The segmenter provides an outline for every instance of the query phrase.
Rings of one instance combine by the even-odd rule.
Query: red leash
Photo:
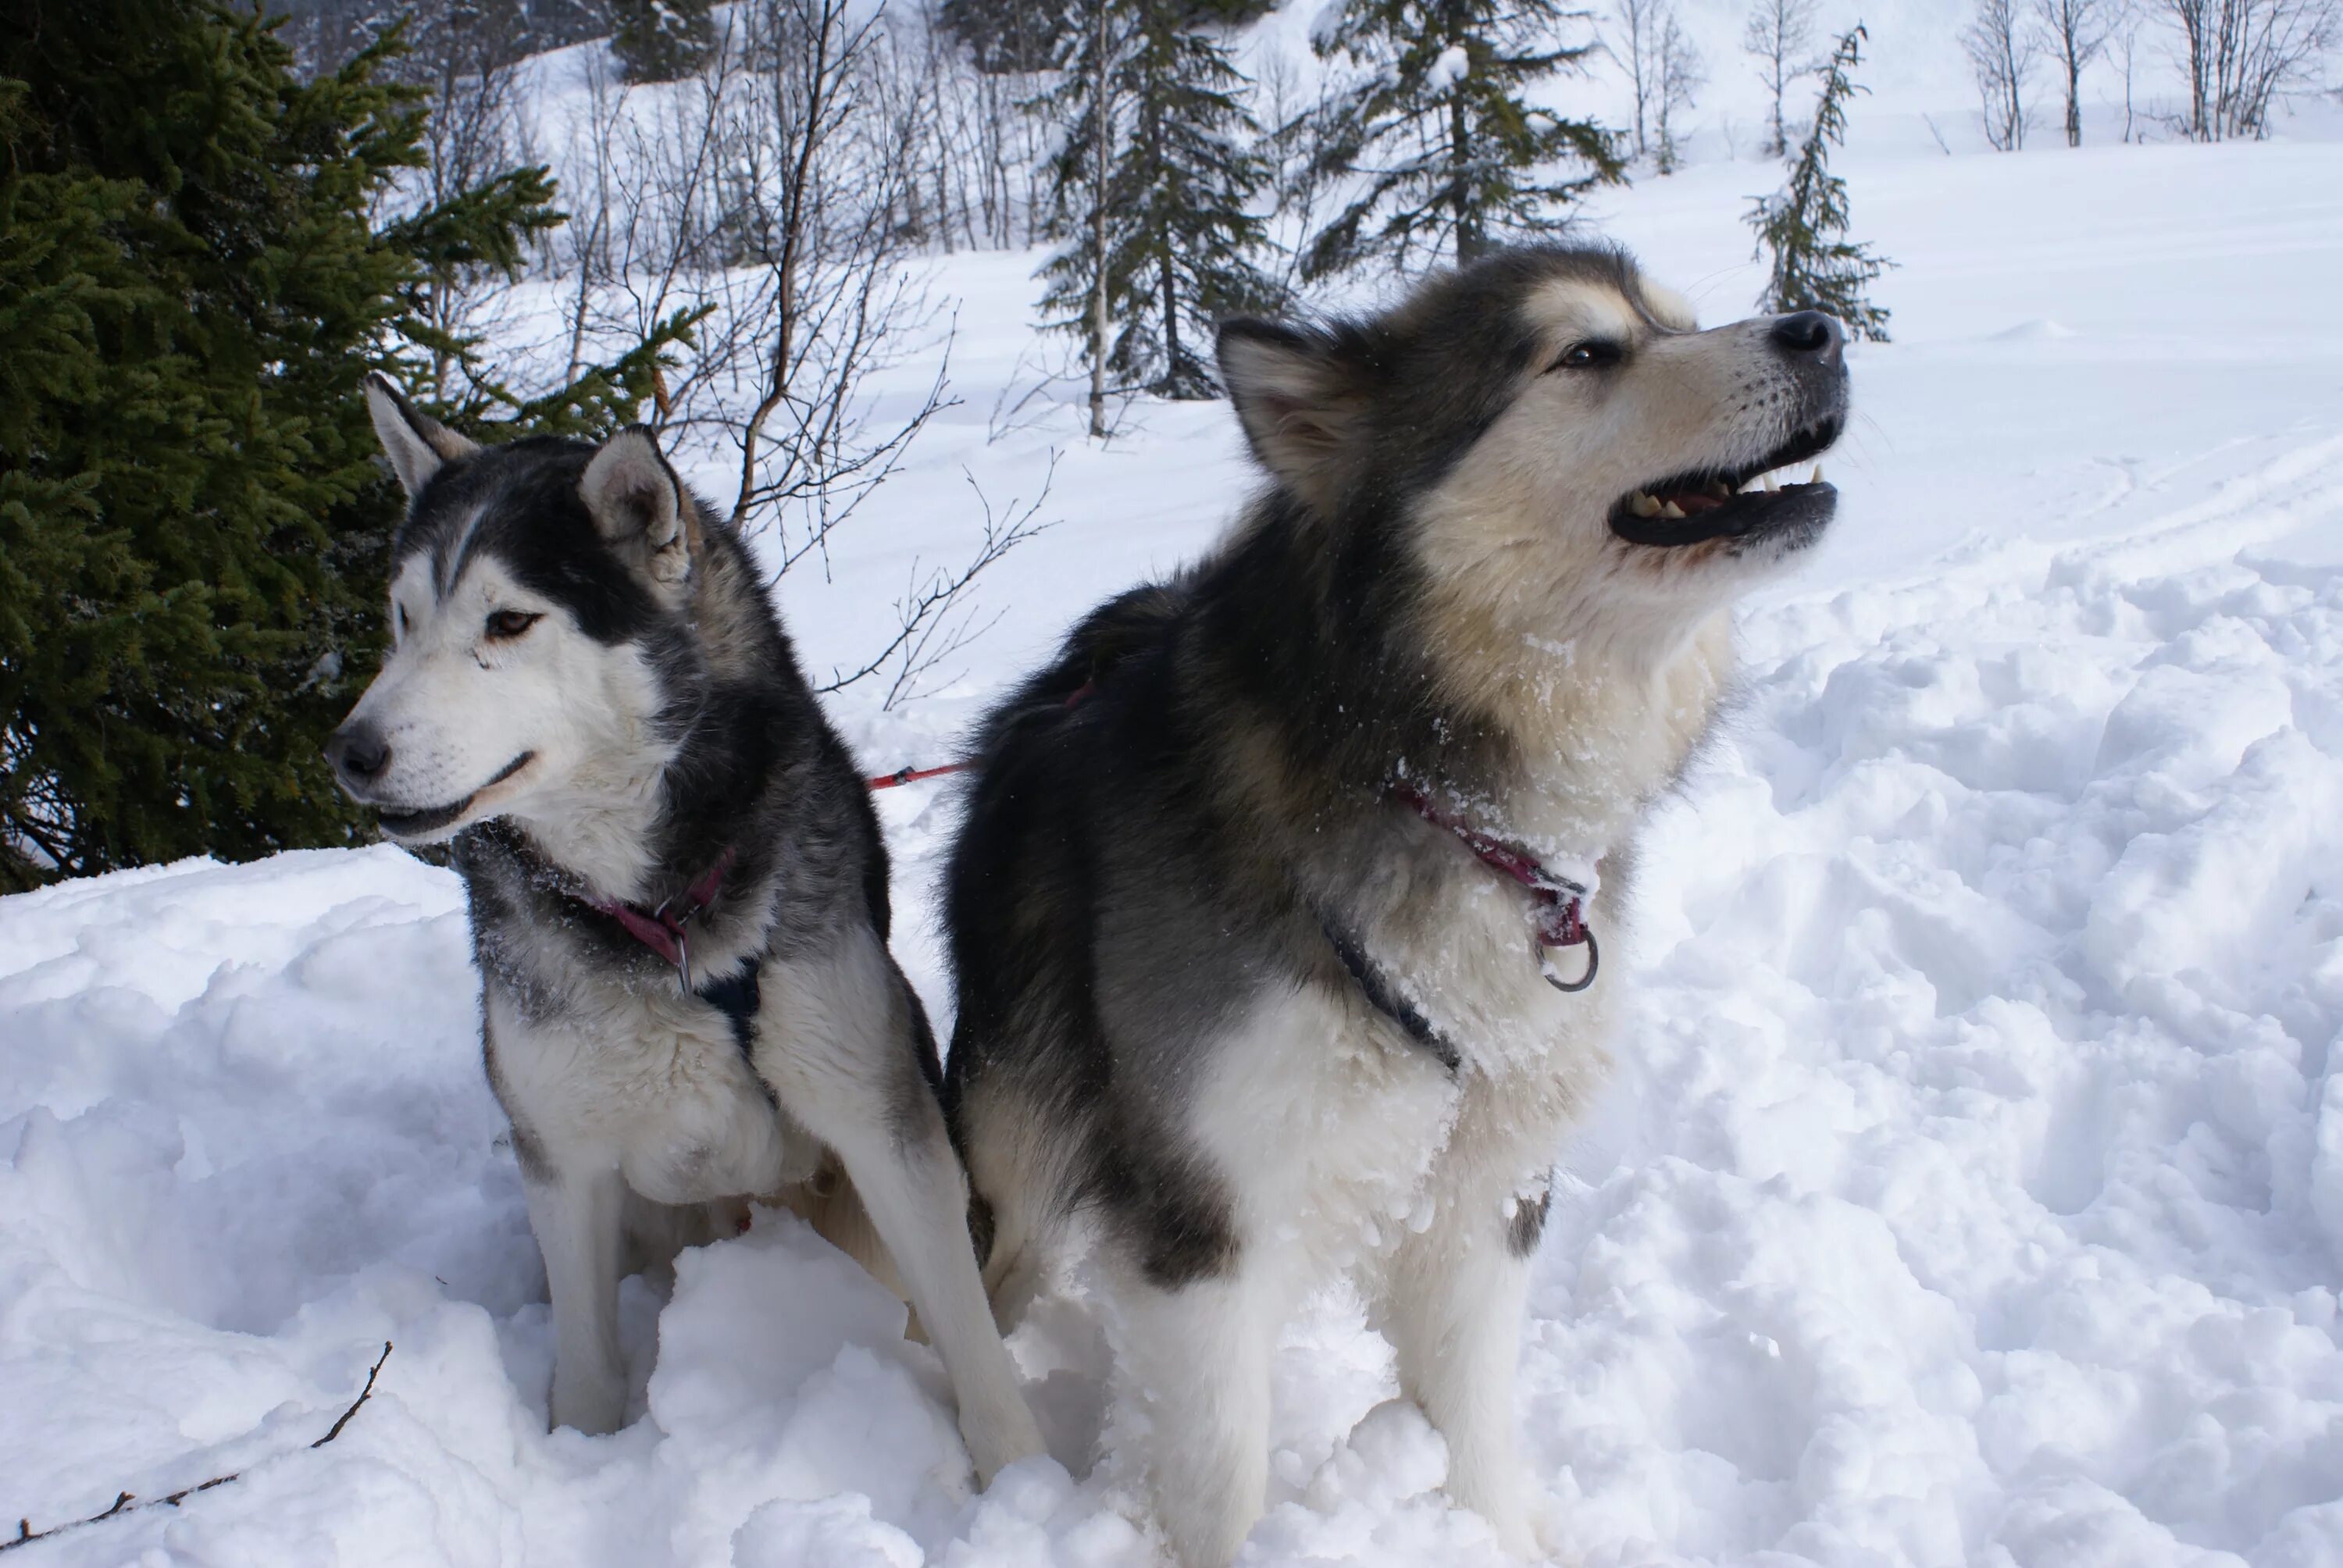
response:
[[[871,790],[892,788],[911,782],[967,770],[972,764],[963,761],[922,769],[908,766],[890,774],[870,777],[865,781]],[[1096,682],[1087,681],[1069,696],[1064,704],[1067,709],[1076,708],[1096,691]]]
[[[922,769],[908,766],[892,773],[870,778],[865,781],[870,789],[875,790],[891,788],[916,781],[965,770],[970,764],[960,762]]]

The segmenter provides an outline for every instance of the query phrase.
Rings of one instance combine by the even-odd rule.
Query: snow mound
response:
[[[2281,487],[2323,513],[2275,511],[2250,485],[2146,538],[2055,549],[2018,545],[1928,581],[1791,599],[1750,623],[1751,698],[1657,826],[1644,881],[1638,1070],[1619,1163],[1579,1181],[1541,1253],[1519,1392],[1528,1450],[1559,1538],[1587,1562],[1737,1561],[1767,1550],[1819,1562],[2332,1562],[2343,1558],[2343,1373],[2335,1285],[2343,1227],[2343,576],[2293,560],[2296,534],[2334,532],[2343,452],[2301,454]],[[970,1499],[940,1369],[890,1297],[787,1215],[681,1260],[669,1300],[632,1281],[627,1301],[643,1420],[608,1441],[543,1432],[548,1330],[510,1154],[481,1076],[458,892],[448,876],[379,849],[131,873],[0,902],[5,1106],[0,1128],[0,1514],[41,1527],[242,1468],[237,1484],[45,1542],[29,1562],[347,1563],[1138,1563],[1149,1559],[1116,1464],[1092,1465],[1103,1397],[1095,1331],[1076,1301],[1043,1312],[1014,1342],[1058,1450]],[[1329,1297],[1289,1333],[1280,1360],[1272,1501],[1248,1561],[1496,1562],[1486,1530],[1441,1500],[1445,1457],[1348,1299]],[[311,1451],[386,1339],[397,1344],[372,1400],[334,1446]]]

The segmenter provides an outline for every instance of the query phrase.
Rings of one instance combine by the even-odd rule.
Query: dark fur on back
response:
[[[1418,619],[1427,588],[1405,545],[1408,510],[1500,416],[1537,342],[1517,303],[1536,282],[1565,276],[1634,289],[1633,267],[1611,250],[1509,251],[1429,283],[1393,312],[1304,327],[1233,322],[1227,333],[1309,344],[1342,368],[1347,428],[1332,472],[1316,496],[1272,480],[1223,545],[1188,572],[1118,597],[1081,621],[1053,662],[992,712],[982,729],[966,823],[950,865],[947,902],[960,1011],[947,1070],[947,1110],[958,1121],[995,1113],[1081,1133],[1061,1185],[1068,1201],[1102,1206],[1156,1284],[1172,1285],[1218,1271],[1232,1255],[1225,1196],[1172,1123],[1195,1091],[1192,1048],[1269,987],[1353,985],[1315,890],[1373,872],[1390,786],[1402,770],[1471,790],[1508,767],[1510,740],[1497,721],[1444,699]]]

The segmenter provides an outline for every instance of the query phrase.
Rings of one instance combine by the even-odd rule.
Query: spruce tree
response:
[[[1589,118],[1572,118],[1530,105],[1525,95],[1562,73],[1582,74],[1596,43],[1561,44],[1557,39],[1590,15],[1553,0],[1349,0],[1337,23],[1316,45],[1321,55],[1339,55],[1369,69],[1368,80],[1334,114],[1319,158],[1324,174],[1359,176],[1362,192],[1311,244],[1303,258],[1303,277],[1316,280],[1380,258],[1403,267],[1421,252],[1464,262],[1509,239],[1552,233],[1568,223],[1570,207],[1593,186],[1623,181],[1625,170],[1614,134]]]
[[[609,0],[611,43],[629,83],[657,83],[677,81],[699,72],[716,45],[710,0]]]
[[[1078,8],[1056,0],[939,0],[934,15],[941,27],[969,49],[978,70],[989,73],[1031,73],[1051,68],[1081,18]],[[1192,0],[1185,12],[1196,23],[1236,26],[1252,22],[1270,11],[1274,0]]]
[[[1275,289],[1254,262],[1265,241],[1263,220],[1250,209],[1269,175],[1255,150],[1260,129],[1238,95],[1243,85],[1221,35],[1196,22],[1194,7],[1165,0],[1083,0],[1061,55],[1062,80],[1043,104],[1065,131],[1052,167],[1052,231],[1061,246],[1041,270],[1050,284],[1041,304],[1052,327],[1077,334],[1092,373],[1092,434],[1105,434],[1104,400],[1109,383],[1175,398],[1210,397],[1219,393],[1212,371],[1212,333],[1220,317],[1272,307]]]
[[[935,13],[938,25],[967,48],[977,69],[985,73],[1026,74],[1048,68],[1064,45],[1071,23],[1068,8],[1051,0],[940,0]]]
[[[1784,191],[1755,202],[1746,218],[1758,236],[1756,256],[1772,255],[1770,276],[1758,308],[1779,313],[1815,308],[1837,317],[1855,337],[1885,342],[1888,311],[1867,301],[1864,288],[1895,264],[1873,256],[1870,246],[1848,241],[1849,212],[1844,179],[1828,172],[1828,150],[1844,143],[1845,104],[1861,87],[1851,79],[1867,34],[1860,22],[1838,40],[1824,70],[1824,84],[1812,127],[1798,148]]]
[[[290,52],[253,12],[204,0],[44,0],[0,36],[0,887],[208,851],[229,859],[353,839],[360,827],[317,749],[372,671],[380,644],[384,556],[401,504],[378,463],[359,384],[368,367],[412,370],[426,354],[402,335],[432,266],[463,257],[511,258],[550,194],[541,171],[514,171],[465,199],[378,232],[368,218],[418,154],[420,126],[406,94],[376,75],[394,40],[306,85],[294,76]],[[639,355],[535,404],[483,394],[551,428],[598,424],[649,378]]]

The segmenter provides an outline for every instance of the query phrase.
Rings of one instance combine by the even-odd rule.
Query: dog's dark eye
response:
[[[521,636],[541,618],[540,614],[509,609],[495,611],[488,617],[485,628],[486,635],[489,640],[508,640]]]
[[[406,635],[410,628],[409,617],[403,605],[394,605],[397,632],[400,637]]]
[[[1549,368],[1554,370],[1596,368],[1617,365],[1624,357],[1624,349],[1617,343],[1597,340],[1589,340],[1572,345]]]

